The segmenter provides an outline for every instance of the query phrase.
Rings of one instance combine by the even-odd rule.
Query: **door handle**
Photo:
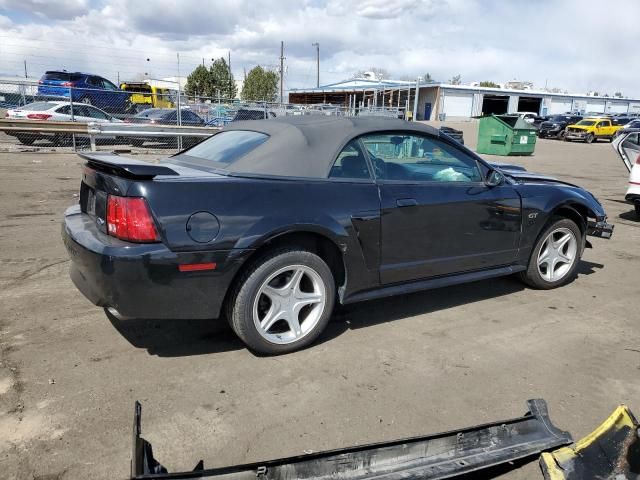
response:
[[[396,204],[398,207],[402,207],[417,206],[417,201],[413,198],[401,198],[403,199],[398,199],[396,200]]]

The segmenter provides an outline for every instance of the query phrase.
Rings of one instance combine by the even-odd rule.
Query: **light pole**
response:
[[[319,70],[320,66],[319,47],[319,43],[315,42],[317,43],[311,43],[313,44],[311,45],[316,47],[316,52],[317,70],[317,88],[319,88]]]

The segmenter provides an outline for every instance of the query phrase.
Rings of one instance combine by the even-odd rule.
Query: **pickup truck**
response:
[[[610,118],[595,118],[586,118],[573,125],[569,125],[566,129],[564,139],[566,141],[580,140],[590,144],[599,139],[605,139],[612,140],[618,130],[623,127],[620,125],[614,125]]]

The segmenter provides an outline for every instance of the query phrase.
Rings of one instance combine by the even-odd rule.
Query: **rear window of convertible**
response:
[[[179,163],[194,167],[218,169],[226,169],[236,161],[263,143],[270,137],[266,134],[252,131],[233,130],[219,133],[193,147],[173,158],[172,162]]]

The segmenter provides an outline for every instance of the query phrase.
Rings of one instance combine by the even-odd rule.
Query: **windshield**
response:
[[[549,118],[549,121],[556,122],[560,122],[567,121],[571,118],[570,117],[562,115],[554,115]]]
[[[66,72],[46,72],[41,80],[67,81],[76,81],[80,79],[80,75]]]
[[[202,142],[172,159],[172,163],[183,164],[187,166],[215,169],[231,170],[229,167],[237,160],[263,143],[270,137],[266,134],[250,131],[235,130],[229,131],[221,132]]]
[[[581,121],[576,124],[576,125],[583,126],[593,126],[595,123],[595,121],[591,120],[581,120]]]

